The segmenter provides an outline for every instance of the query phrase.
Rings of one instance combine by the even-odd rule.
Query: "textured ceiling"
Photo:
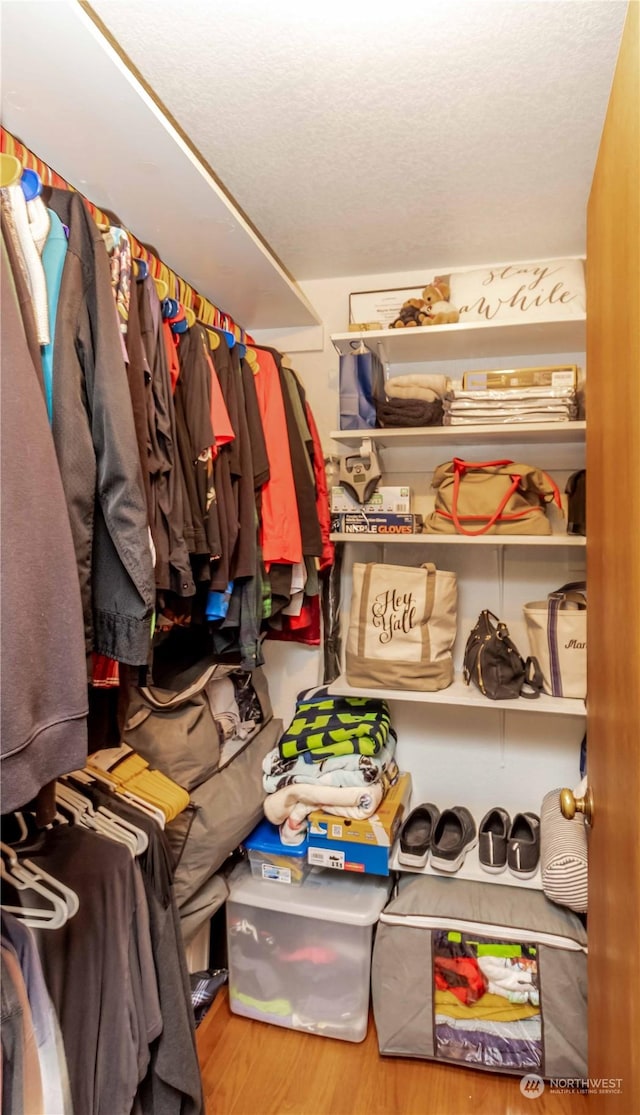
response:
[[[402,0],[320,0],[166,0],[93,0],[92,6],[296,279],[418,269],[430,263],[451,265],[579,254],[585,251],[585,209],[626,9],[621,0]]]

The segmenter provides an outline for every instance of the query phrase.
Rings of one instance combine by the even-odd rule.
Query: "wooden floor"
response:
[[[587,1115],[587,1096],[549,1093],[548,1087],[542,1096],[529,1100],[520,1094],[519,1079],[416,1060],[379,1057],[373,1020],[364,1043],[355,1044],[293,1031],[235,1016],[229,1010],[227,992],[224,988],[196,1033],[203,1078],[207,1115]]]

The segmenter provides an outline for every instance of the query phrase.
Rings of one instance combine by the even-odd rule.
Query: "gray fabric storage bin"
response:
[[[548,1078],[587,1077],[587,1012],[586,931],[577,916],[550,903],[540,891],[457,879],[404,875],[380,918],[373,954],[372,997],[380,1053],[423,1058],[521,1075],[532,1072]],[[461,972],[471,973],[471,985],[477,968],[485,981],[487,971],[499,966],[500,992],[489,991],[489,983],[474,1002],[460,1003],[458,997],[478,995],[478,987],[470,991]],[[532,981],[518,984],[517,996],[527,995],[526,1003],[509,1003],[504,988],[515,980]],[[460,963],[476,957],[474,965]]]

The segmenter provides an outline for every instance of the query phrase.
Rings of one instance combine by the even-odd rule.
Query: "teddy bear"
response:
[[[450,303],[450,286],[446,280],[437,278],[423,290],[424,309],[420,313],[420,324],[426,326],[431,325],[456,323],[459,319],[459,311]]]
[[[425,287],[422,298],[412,298],[403,303],[397,318],[390,324],[389,328],[402,328],[426,326],[447,323],[453,323],[459,321],[459,313],[448,300],[450,296],[450,287],[446,280],[437,278],[433,283]]]
[[[398,316],[390,327],[395,328],[416,327],[422,324],[419,319],[419,315],[424,309],[424,303],[422,299],[413,298],[403,303]]]

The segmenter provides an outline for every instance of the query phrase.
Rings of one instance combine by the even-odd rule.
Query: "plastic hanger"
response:
[[[209,344],[211,351],[215,351],[219,348],[221,343],[222,343],[220,335],[207,327],[207,332]]]
[[[153,281],[155,286],[158,297],[161,302],[168,297],[168,284],[163,280],[155,277]]]
[[[69,918],[74,916],[77,912],[80,904],[78,896],[76,892],[56,878],[45,871],[29,859],[24,859],[19,862],[23,869],[28,869],[37,880],[49,885],[54,891],[60,893],[67,906]]]
[[[14,851],[7,845],[1,842],[0,876],[17,890],[21,891],[30,890],[44,897],[50,905],[46,907],[13,906],[2,904],[1,909],[15,915],[28,926],[54,929],[62,927],[69,918],[68,906],[61,895],[40,884],[40,873],[33,874],[20,863]]]
[[[23,170],[22,165],[17,157],[4,152],[0,154],[0,187],[7,187],[15,184],[19,182],[21,178]]]
[[[63,808],[67,808],[74,812],[78,823],[99,833],[127,846],[133,857],[137,854],[138,842],[136,836],[129,831],[119,827],[112,814],[96,812],[92,803],[78,791],[69,786],[58,783],[56,789],[56,799]]]
[[[149,273],[148,263],[142,258],[134,257],[134,262],[136,266],[136,280],[141,281],[145,280]]]
[[[116,812],[103,805],[99,805],[94,811],[95,815],[102,817],[129,833],[135,838],[136,845],[135,854],[138,855],[147,850],[149,842],[147,834],[129,821],[123,818]],[[92,783],[98,784],[98,780],[93,778],[84,771],[80,771],[66,777],[64,781],[67,786],[75,782],[90,787]]]
[[[254,375],[258,374],[259,370],[259,365],[257,353],[255,349],[251,347],[247,347],[245,357]]]
[[[41,255],[49,232],[51,221],[49,213],[41,197],[42,189],[42,182],[40,176],[36,171],[26,167],[21,173],[20,184],[25,198],[31,235]]]
[[[121,797],[137,808],[144,814],[160,824],[164,829],[165,820],[163,812],[130,792],[124,792],[103,772],[95,775],[84,770],[73,771],[69,777],[78,782],[88,785],[95,783],[109,791],[114,792],[114,796]],[[136,834],[145,841],[145,847],[141,847],[139,851],[144,851],[148,845],[147,835],[141,830],[135,830]],[[129,828],[135,829],[135,827],[115,814],[119,823]],[[98,812],[105,807],[100,806]]]

